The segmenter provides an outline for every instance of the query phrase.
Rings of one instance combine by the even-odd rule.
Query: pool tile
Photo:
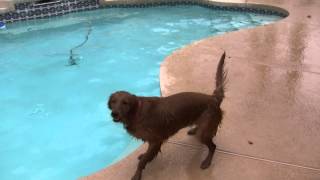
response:
[[[20,3],[15,5],[16,9],[14,13],[18,13],[21,18],[17,18],[17,16],[8,19],[8,22],[15,21],[30,19],[38,17],[48,17],[55,16],[59,14],[65,14],[66,8],[67,5],[70,12],[77,12],[81,11],[94,9],[99,8],[140,8],[162,6],[189,5],[198,5],[210,8],[222,10],[235,11],[246,11],[258,13],[263,14],[270,14],[277,15],[285,17],[287,14],[265,8],[267,9],[261,9],[257,7],[253,7],[249,9],[239,3],[231,5],[226,4],[221,2],[211,1],[196,1],[192,0],[176,1],[161,1],[153,0],[147,1],[143,0],[129,1],[119,1],[114,0],[110,1],[108,0],[104,1],[94,0],[87,0],[83,1],[75,0],[63,0],[65,1],[41,4],[25,3]],[[21,11],[26,12],[30,11],[34,9],[36,16],[31,16],[30,18],[28,13],[26,14],[20,15]],[[5,16],[4,20],[7,21]],[[38,13],[40,9],[40,14]],[[63,9],[61,8],[63,5]]]

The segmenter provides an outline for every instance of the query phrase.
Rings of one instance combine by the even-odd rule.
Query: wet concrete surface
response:
[[[282,7],[290,12],[290,16],[274,24],[241,30],[202,40],[187,46],[167,57],[161,66],[160,74],[161,92],[164,97],[182,91],[196,91],[210,94],[214,87],[214,76],[217,63],[223,51],[227,52],[226,68],[228,69],[228,80],[226,97],[222,105],[225,115],[223,122],[214,141],[219,149],[215,155],[213,161],[214,165],[207,170],[200,170],[199,166],[201,161],[206,155],[206,149],[193,138],[186,135],[186,128],[170,139],[162,149],[163,153],[148,165],[144,173],[143,179],[200,179],[216,179],[231,180],[235,179],[284,180],[320,180],[320,28],[320,1],[314,0],[247,0],[248,3],[260,3]],[[115,179],[119,180],[128,179],[133,175],[137,164],[137,156],[146,149],[144,145],[125,159],[109,167],[82,179]]]
[[[205,149],[167,143],[163,146],[162,151],[153,162],[148,165],[143,175],[143,180],[199,180],[269,180],[319,180],[317,172],[311,170],[307,170],[297,167],[287,166],[272,162],[261,161],[250,157],[241,157],[220,151],[216,151],[211,167],[205,170],[201,170],[200,167],[201,160],[205,158],[207,152]],[[82,178],[82,180],[94,180],[98,179],[105,180],[129,180],[136,169],[137,158],[136,153],[142,153],[146,148],[144,146],[135,153],[129,156],[122,161],[108,168],[108,169],[87,177]]]

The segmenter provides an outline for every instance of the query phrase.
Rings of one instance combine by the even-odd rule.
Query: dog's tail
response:
[[[224,62],[226,54],[224,51],[223,55],[222,55],[217,68],[216,77],[216,87],[213,93],[213,95],[216,99],[218,103],[218,106],[220,106],[224,98],[225,89],[226,79],[227,74],[226,73],[224,70]]]

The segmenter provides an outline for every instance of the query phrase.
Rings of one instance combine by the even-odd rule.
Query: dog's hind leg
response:
[[[203,139],[202,142],[203,143],[208,147],[209,151],[209,152],[206,158],[204,159],[206,160],[203,160],[200,167],[202,168],[200,169],[207,169],[211,164],[212,160],[216,147],[217,146],[213,143],[211,138],[205,138],[207,139]]]
[[[220,113],[213,113],[209,110],[203,114],[198,125],[199,136],[201,143],[202,143],[207,146],[209,151],[207,156],[202,162],[200,167],[202,168],[200,169],[205,169],[209,167],[211,164],[212,159],[216,148],[216,145],[213,143],[212,138],[216,135],[219,123],[221,118]]]
[[[153,143],[149,143],[148,151],[140,156],[140,160],[136,171],[134,177],[133,175],[132,180],[141,180],[142,172],[146,165],[155,158],[160,150],[162,143],[160,142],[156,142],[158,143],[151,142]]]

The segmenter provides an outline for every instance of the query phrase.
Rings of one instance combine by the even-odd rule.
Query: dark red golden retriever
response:
[[[191,135],[197,134],[201,142],[207,146],[209,150],[207,157],[203,161],[200,167],[204,170],[210,166],[216,147],[212,140],[213,136],[215,136],[219,125],[223,117],[223,113],[220,106],[224,98],[224,92],[226,76],[224,69],[225,52],[221,58],[218,65],[216,75],[216,88],[212,95],[208,95],[194,92],[184,92],[166,97],[139,97],[124,91],[119,91],[112,94],[109,99],[108,106],[111,111],[111,115],[115,122],[119,122],[123,124],[125,128],[131,135],[148,143],[149,145],[147,151],[139,156],[139,163],[135,174],[132,178],[132,180],[141,180],[142,172],[148,162],[152,161],[156,156],[160,150],[162,144],[170,137],[181,129],[192,125],[196,126],[187,133]]]

